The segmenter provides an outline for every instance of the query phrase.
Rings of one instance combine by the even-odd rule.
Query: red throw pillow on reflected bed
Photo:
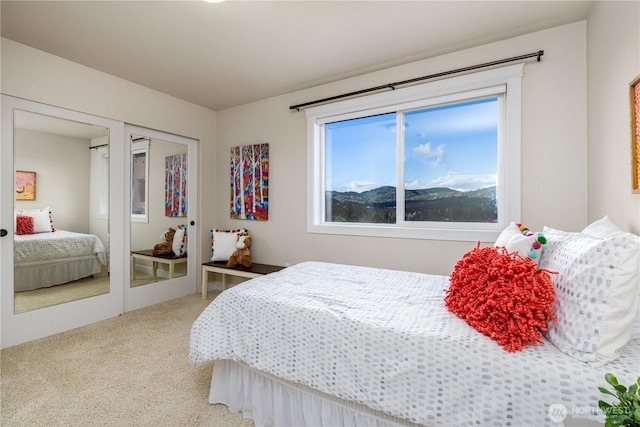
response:
[[[21,235],[34,234],[34,221],[33,217],[24,215],[16,215],[16,234]]]

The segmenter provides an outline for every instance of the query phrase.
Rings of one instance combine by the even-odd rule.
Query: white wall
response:
[[[89,232],[89,194],[90,140],[86,139],[18,129],[14,135],[14,165],[17,170],[36,171],[36,199],[32,201],[16,200],[13,205],[18,209],[31,209],[42,208],[47,206],[51,207],[54,228],[85,233]]]
[[[588,212],[589,222],[608,214],[613,222],[629,231],[640,234],[640,194],[631,194],[631,139],[629,86],[632,80],[640,74],[640,2],[596,2],[588,20],[588,171],[588,187],[589,191]]]
[[[216,228],[247,227],[254,235],[252,254],[255,261],[275,264],[296,263],[305,260],[318,260],[442,274],[449,274],[457,260],[477,242],[462,242],[307,234],[306,229],[306,124],[304,112],[290,112],[290,105],[364,88],[532,52],[545,51],[542,62],[526,64],[523,82],[522,163],[522,221],[535,231],[547,225],[563,229],[579,229],[587,225],[586,64],[586,23],[584,21],[426,60],[224,110],[218,112],[217,133],[217,194],[221,195],[215,210]],[[268,222],[229,220],[228,181],[229,147],[254,143],[270,142],[270,209]]]
[[[214,168],[205,165],[215,164],[216,112],[72,62],[26,46],[8,39],[1,38],[0,91],[5,94],[78,111],[200,140],[198,148],[200,192],[192,197],[198,197],[199,209],[197,223],[203,232],[193,233],[202,252],[191,258],[198,262],[210,256],[210,244],[201,236],[208,234],[216,197]],[[111,257],[125,255],[121,253],[114,253],[115,248],[111,248]],[[201,197],[204,191],[208,197]]]

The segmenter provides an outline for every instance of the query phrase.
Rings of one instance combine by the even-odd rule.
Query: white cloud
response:
[[[344,192],[351,191],[359,193],[377,188],[381,186],[380,184],[373,181],[351,181],[345,185],[339,186],[334,189],[335,191]]]
[[[413,151],[416,154],[423,157],[428,158],[434,159],[431,166],[437,166],[441,164],[444,158],[445,154],[445,144],[440,144],[433,150],[429,141],[414,148]]]
[[[475,175],[460,174],[450,170],[445,176],[439,177],[429,182],[422,188],[443,187],[451,188],[461,191],[469,191],[496,185],[497,177],[495,174]]]
[[[404,183],[406,189],[410,190],[432,188],[450,188],[459,191],[471,191],[496,185],[496,174],[478,175],[471,175],[459,174],[450,170],[445,176],[439,177],[428,182],[424,182],[416,180]]]
[[[414,148],[414,153],[418,154],[424,157],[431,158],[438,157],[443,157],[445,153],[444,150],[445,144],[441,144],[436,148],[432,150],[430,141],[420,145]]]

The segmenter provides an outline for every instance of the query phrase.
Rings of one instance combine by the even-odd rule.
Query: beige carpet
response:
[[[200,295],[194,294],[186,297],[127,313],[119,317],[0,351],[1,426],[7,426],[253,426],[252,422],[222,405],[210,405],[207,401],[213,363],[191,368],[188,359],[189,331],[194,320],[210,301],[202,301]]]
[[[106,268],[104,270],[93,277],[89,277],[63,284],[46,288],[20,292],[15,292],[14,303],[14,309],[16,314],[37,309],[104,294],[109,292],[109,280]]]
[[[104,294],[109,292],[109,277],[106,269],[100,273],[90,277],[55,286],[28,291],[19,292],[15,293],[14,302],[14,309],[16,314],[82,299]],[[147,274],[138,274],[136,279],[130,282],[130,287],[135,287],[158,282],[166,279],[159,277],[153,277]]]

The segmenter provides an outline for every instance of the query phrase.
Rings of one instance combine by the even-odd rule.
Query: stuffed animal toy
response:
[[[176,229],[170,228],[160,237],[165,240],[164,241],[155,245],[153,248],[152,254],[153,256],[162,255],[174,255],[173,248],[173,241]]]
[[[242,231],[237,234],[236,249],[232,254],[229,259],[227,263],[227,267],[234,267],[238,264],[241,264],[245,267],[249,267],[252,265],[252,261],[250,253],[251,238],[250,234],[246,231]]]

